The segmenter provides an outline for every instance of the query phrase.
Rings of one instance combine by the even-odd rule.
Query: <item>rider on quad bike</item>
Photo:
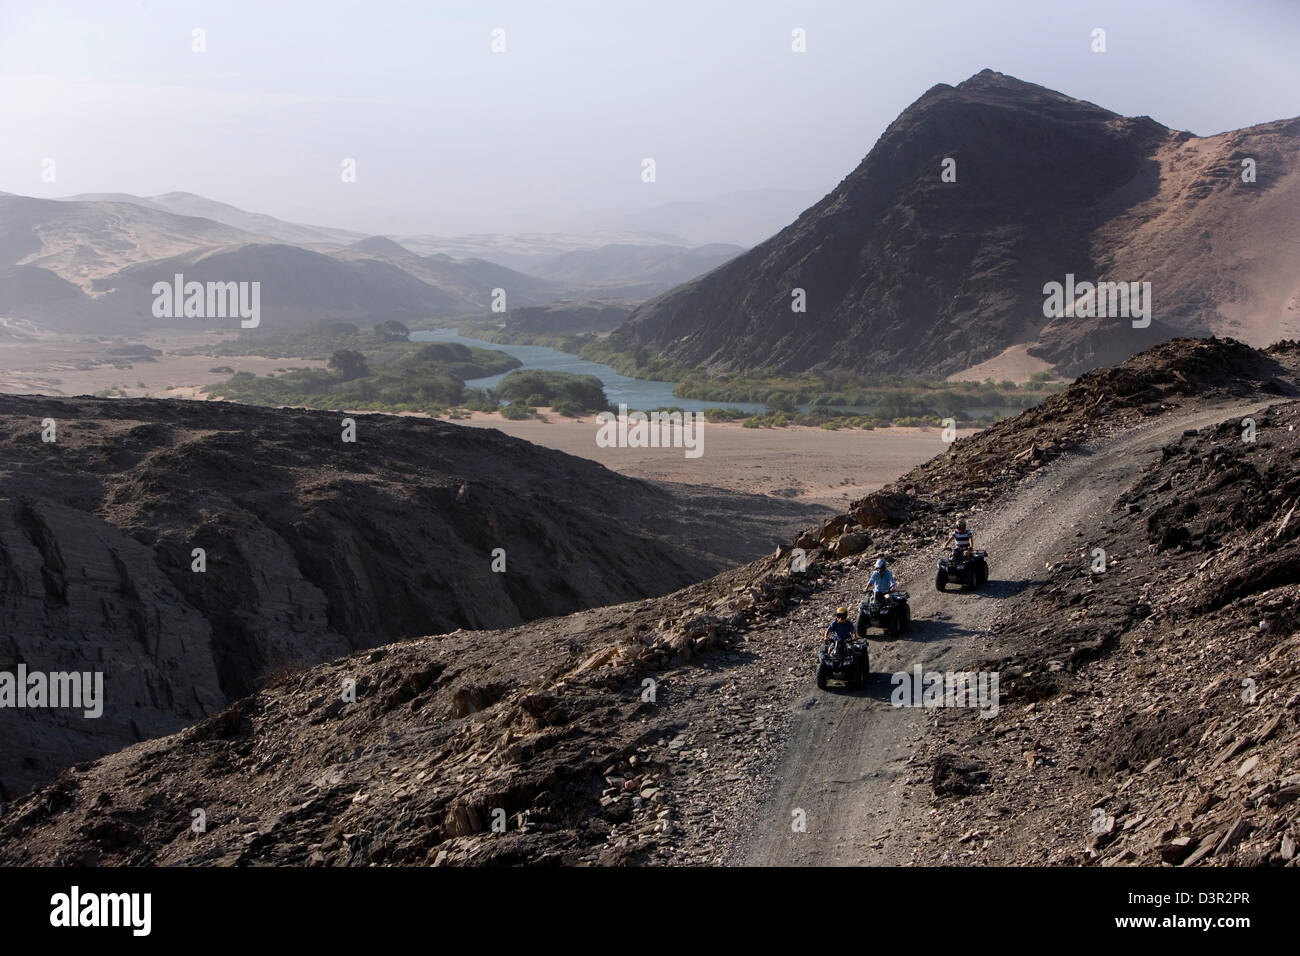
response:
[[[960,559],[963,553],[974,549],[974,536],[972,531],[968,530],[964,514],[958,514],[956,528],[945,542],[944,548],[951,544],[954,549],[954,559]]]
[[[987,552],[975,549],[973,532],[968,529],[964,515],[958,514],[957,526],[945,543],[945,549],[952,543],[951,556],[939,558],[936,576],[936,589],[944,591],[948,583],[960,584],[964,588],[977,589],[988,581]]]
[[[819,689],[826,689],[828,679],[833,677],[844,681],[849,689],[859,689],[865,685],[870,673],[869,656],[866,639],[855,640],[859,635],[848,617],[848,609],[842,606],[837,608],[834,621],[826,628],[825,642],[818,651],[818,666],[816,674],[816,683]]]
[[[857,630],[864,638],[871,627],[879,627],[889,636],[897,636],[910,628],[911,617],[906,592],[897,590],[895,577],[887,568],[887,558],[881,557],[876,561],[873,572],[864,590],[866,594],[859,607]]]
[[[848,621],[848,612],[846,607],[841,606],[836,609],[835,618],[827,628],[825,635],[826,639],[842,642],[854,638],[857,632],[852,622]]]
[[[879,600],[886,594],[893,592],[896,586],[895,578],[887,568],[886,558],[881,557],[876,561],[873,572],[865,589]]]

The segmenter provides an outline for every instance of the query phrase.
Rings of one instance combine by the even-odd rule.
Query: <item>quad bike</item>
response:
[[[818,689],[826,689],[828,679],[834,678],[843,680],[849,689],[859,689],[865,686],[870,672],[868,642],[864,639],[855,640],[830,638],[824,641],[818,652],[818,665],[816,673],[816,681]]]
[[[975,590],[988,581],[987,551],[983,550],[945,548],[947,555],[939,559],[936,575],[936,589],[944,592],[946,583],[952,582]]]
[[[860,604],[856,630],[863,636],[870,627],[878,627],[890,635],[896,637],[910,628],[910,608],[906,591],[893,591],[866,595]]]

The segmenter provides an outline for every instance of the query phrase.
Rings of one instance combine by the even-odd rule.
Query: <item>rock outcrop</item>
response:
[[[86,720],[79,711],[0,709],[0,798],[16,796],[71,764],[192,724],[287,673],[363,648],[463,628],[493,628],[670,591],[769,550],[781,531],[818,508],[628,479],[598,465],[488,430],[417,418],[357,415],[355,443],[341,440],[344,414],[197,402],[0,396],[0,671],[103,672],[106,702],[103,716]]]

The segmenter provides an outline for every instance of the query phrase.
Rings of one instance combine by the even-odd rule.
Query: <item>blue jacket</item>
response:
[[[836,620],[831,622],[829,629],[834,637],[842,640],[846,640],[852,637],[854,633],[854,626],[848,621],[840,621]]]
[[[874,572],[868,582],[868,589],[878,593],[888,591],[895,586],[895,579],[891,572],[887,569],[882,569]]]

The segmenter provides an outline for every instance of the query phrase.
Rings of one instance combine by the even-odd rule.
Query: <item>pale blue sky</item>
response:
[[[1133,115],[1203,135],[1300,113],[1300,2],[1285,0],[1142,2],[769,2],[765,0],[449,2],[157,2],[0,0],[0,190],[46,197],[105,190],[149,194],[181,189],[284,217],[375,232],[458,232],[581,229],[618,210],[750,189],[829,190],[857,164],[893,117],[936,82],[957,83],[986,66]],[[340,182],[342,158],[357,158],[358,182]],[[1107,29],[1108,52],[1090,51],[1092,28]],[[641,183],[639,162],[656,159],[658,182]],[[207,53],[191,52],[191,29],[207,30]],[[794,27],[807,30],[807,53],[790,52]],[[507,52],[491,53],[491,30],[505,29]],[[41,161],[56,161],[57,182],[41,182]]]

